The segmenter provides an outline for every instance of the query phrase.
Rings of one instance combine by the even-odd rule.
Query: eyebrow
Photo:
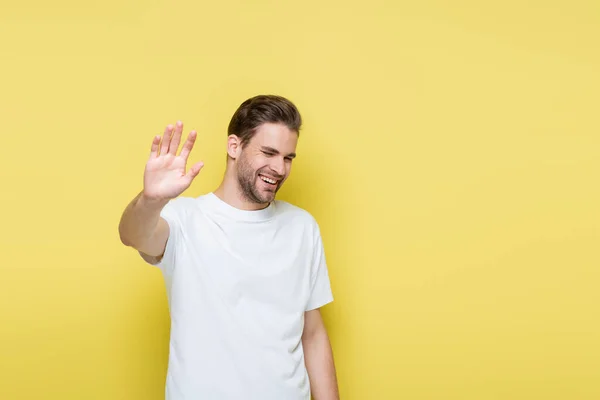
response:
[[[262,146],[261,148],[263,151],[270,152],[276,154],[280,154],[280,152],[278,150],[271,147],[266,146]],[[296,153],[292,153],[288,154],[288,157],[294,158],[296,157]]]

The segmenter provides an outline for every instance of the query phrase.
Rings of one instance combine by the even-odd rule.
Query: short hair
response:
[[[299,134],[302,123],[302,118],[296,106],[289,100],[281,96],[275,95],[258,95],[244,101],[237,109],[232,117],[228,127],[228,135],[235,135],[240,138],[242,147],[248,143],[254,135],[258,127],[264,123],[280,123],[285,125],[291,130]]]

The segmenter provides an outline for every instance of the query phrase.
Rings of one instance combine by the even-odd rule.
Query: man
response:
[[[333,300],[319,226],[309,213],[289,203],[274,199],[277,192],[290,174],[302,121],[296,106],[282,96],[260,95],[244,101],[232,117],[228,130],[226,170],[221,184],[215,191],[195,198],[179,196],[188,188],[203,166],[201,161],[186,171],[186,163],[196,138],[196,132],[191,131],[178,156],[183,127],[181,123],[166,128],[163,137],[154,137],[144,175],[144,188],[125,209],[118,228],[122,242],[138,251],[145,261],[160,268],[166,282],[171,319],[170,351],[166,387],[166,400],[216,400],[220,399],[269,400],[309,400],[312,394],[316,400],[339,399],[331,345],[318,308]]]

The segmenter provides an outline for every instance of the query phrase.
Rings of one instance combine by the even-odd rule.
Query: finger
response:
[[[162,140],[162,144],[160,150],[160,155],[164,155],[164,154],[168,153],[169,145],[170,142],[173,129],[173,125],[169,124],[165,129]]]
[[[185,143],[184,144],[182,149],[180,155],[186,162],[194,144],[197,137],[197,132],[195,131],[191,131]]]
[[[200,161],[193,165],[187,173],[186,175],[190,180],[190,181],[194,179],[199,173],[202,168],[203,168],[204,164],[202,161]]]
[[[150,157],[153,158],[157,157],[158,155],[158,150],[161,138],[161,137],[162,136],[158,135],[154,137],[151,147],[151,152]]]
[[[180,142],[183,128],[183,124],[180,120],[176,124],[173,136],[172,137],[171,142],[169,146],[169,153],[173,155],[176,155]]]

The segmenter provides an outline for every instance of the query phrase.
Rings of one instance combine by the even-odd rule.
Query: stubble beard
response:
[[[256,185],[257,175],[246,161],[243,155],[239,160],[237,171],[238,182],[242,193],[241,193],[244,198],[252,203],[259,204],[264,204],[273,201],[275,195],[279,188],[279,184],[271,194],[263,195]]]

